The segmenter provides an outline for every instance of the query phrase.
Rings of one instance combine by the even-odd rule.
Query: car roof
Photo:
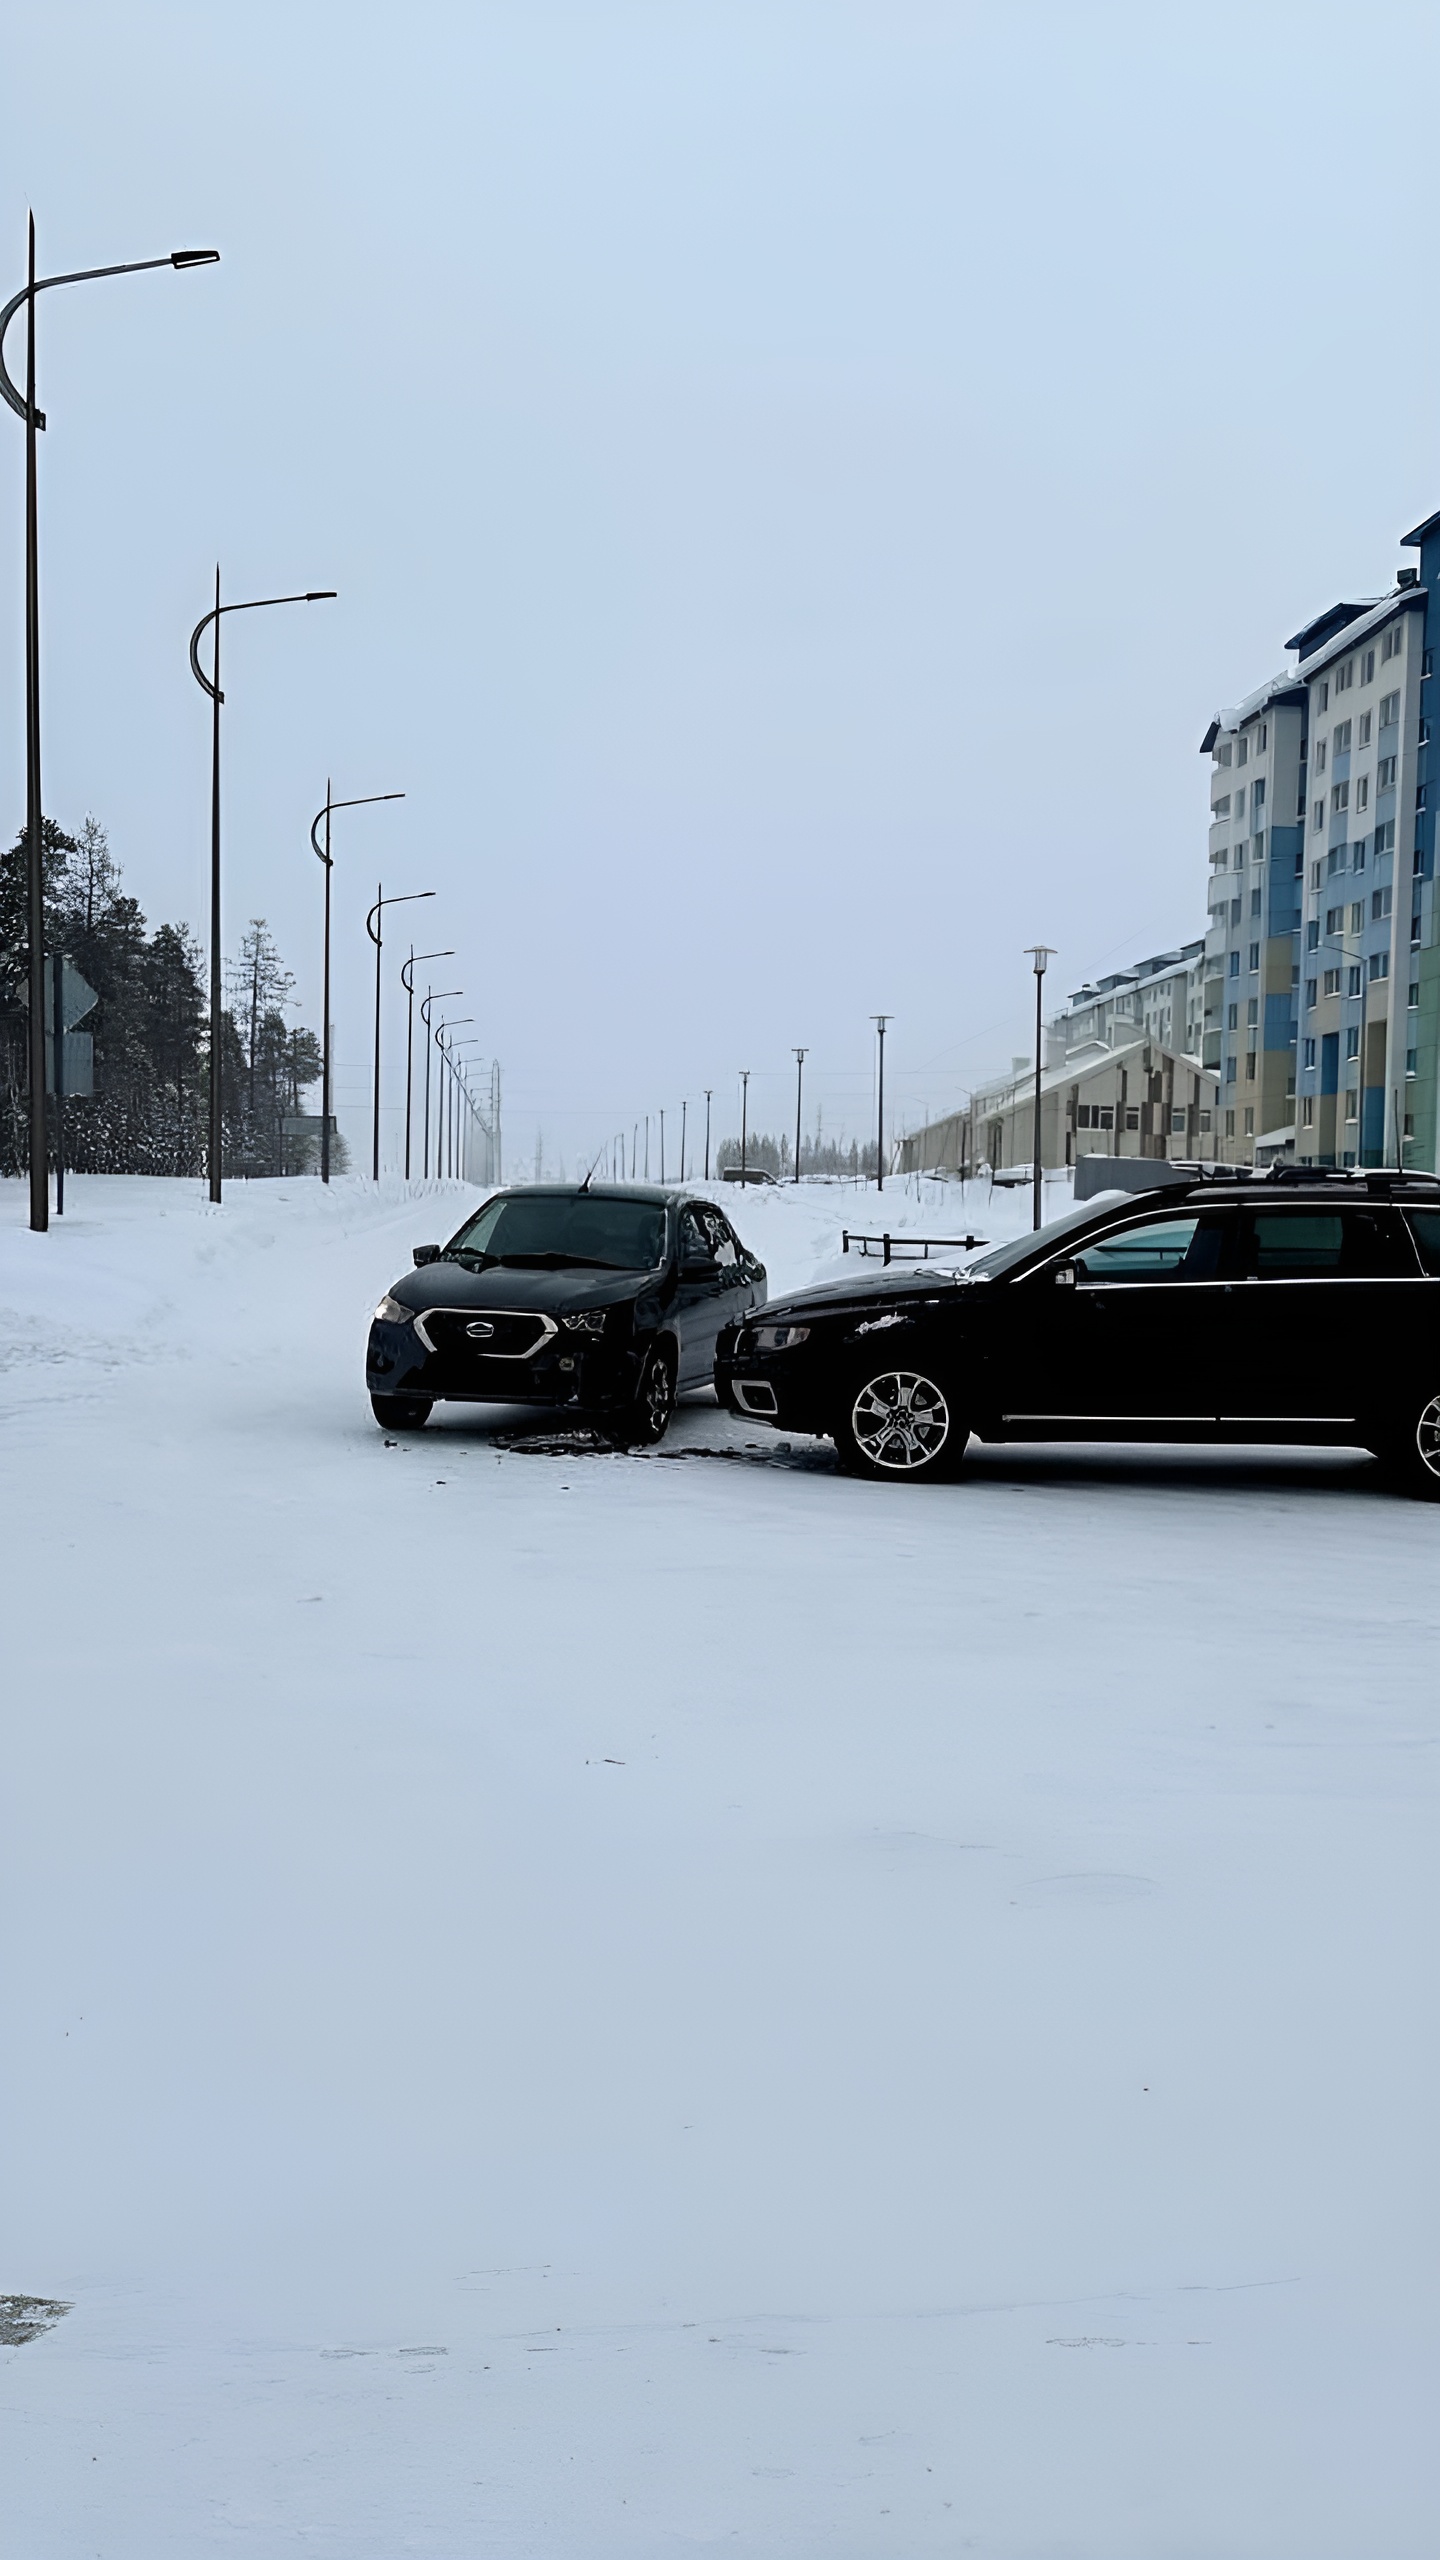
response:
[[[688,1191],[682,1192],[677,1186],[596,1182],[570,1184],[550,1183],[505,1185],[490,1197],[514,1197],[572,1199],[587,1197],[633,1201],[661,1205],[690,1197]]]

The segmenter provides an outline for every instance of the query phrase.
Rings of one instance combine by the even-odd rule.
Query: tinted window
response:
[[[1410,1213],[1408,1222],[1424,1268],[1430,1275],[1440,1277],[1440,1210],[1417,1210]]]
[[[1084,1246],[1074,1257],[1089,1283],[1137,1281],[1152,1282],[1169,1278],[1191,1280],[1217,1277],[1230,1223],[1223,1213],[1191,1213],[1105,1234]]]
[[[1396,1276],[1413,1270],[1398,1222],[1391,1212],[1357,1209],[1329,1211],[1300,1210],[1252,1213],[1248,1269],[1257,1279],[1354,1278]]]
[[[665,1211],[659,1204],[598,1194],[554,1194],[537,1191],[501,1195],[489,1201],[452,1241],[449,1251],[517,1264],[584,1264],[632,1270],[651,1270],[665,1258]]]
[[[1026,1261],[1044,1255],[1069,1234],[1095,1224],[1096,1204],[1092,1201],[1063,1214],[1037,1231],[1009,1241],[976,1256],[964,1266],[967,1273],[998,1276]]]
[[[738,1265],[741,1255],[737,1240],[724,1217],[718,1210],[711,1208],[706,1214],[711,1233],[714,1258],[722,1268],[733,1268]]]
[[[682,1213],[680,1221],[680,1254],[682,1262],[707,1262],[713,1258],[713,1249],[710,1237],[702,1223],[701,1216],[693,1207],[687,1207]]]

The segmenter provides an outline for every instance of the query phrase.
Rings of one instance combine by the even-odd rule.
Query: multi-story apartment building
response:
[[[1201,1058],[1220,1078],[1216,1156],[1222,1162],[1255,1162],[1257,1149],[1271,1154],[1294,1119],[1297,1046],[1298,947],[1306,760],[1306,688],[1291,674],[1274,677],[1234,710],[1221,711],[1209,725],[1201,747],[1212,759],[1210,865]]]
[[[1434,822],[1428,773],[1435,621],[1440,605],[1440,514],[1403,538],[1421,552],[1421,569],[1403,568],[1386,594],[1336,602],[1290,637],[1295,667],[1210,723],[1202,747],[1211,757],[1210,886],[1202,1057],[1221,1076],[1217,1151],[1222,1160],[1248,1162],[1275,1152],[1283,1137],[1298,1161],[1323,1166],[1396,1165],[1435,1170],[1440,1069],[1440,961],[1433,904]]]
[[[1070,995],[1066,1006],[1047,1027],[1046,1064],[1062,1064],[1066,1055],[1095,1040],[1112,1047],[1132,1039],[1138,1030],[1151,1040],[1178,1053],[1201,1057],[1205,941],[1198,940],[1139,961],[1130,968],[1087,983]]]

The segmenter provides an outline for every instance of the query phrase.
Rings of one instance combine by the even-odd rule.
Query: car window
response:
[[[1251,1213],[1247,1274],[1257,1279],[1354,1278],[1396,1276],[1411,1271],[1398,1221],[1386,1211],[1351,1208],[1333,1211],[1299,1210]]]
[[[1200,1223],[1198,1212],[1172,1217],[1102,1235],[1089,1241],[1074,1258],[1087,1280],[1094,1282],[1152,1281],[1179,1276],[1185,1266]]]
[[[737,1239],[724,1217],[718,1210],[711,1208],[707,1214],[713,1240],[712,1247],[714,1258],[722,1268],[733,1268],[739,1263],[741,1256]]]
[[[1408,1223],[1424,1269],[1432,1276],[1440,1277],[1440,1210],[1416,1210],[1409,1213]]]
[[[708,1231],[708,1222],[702,1223],[701,1215],[692,1207],[686,1207],[682,1212],[680,1222],[680,1255],[682,1262],[709,1262],[713,1257],[713,1247]]]

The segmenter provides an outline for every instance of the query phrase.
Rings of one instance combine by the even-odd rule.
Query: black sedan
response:
[[[664,1435],[678,1391],[709,1383],[720,1326],[764,1303],[766,1274],[716,1206],[677,1189],[589,1185],[516,1187],[495,1193],[447,1244],[416,1247],[414,1271],[396,1282],[374,1311],[365,1373],[375,1419],[388,1430],[423,1426],[437,1400],[528,1405],[601,1422],[619,1443],[656,1442]]]
[[[717,1346],[716,1382],[722,1403],[787,1431],[831,1435],[845,1464],[873,1477],[916,1481],[953,1471],[972,1431],[984,1440],[1105,1440],[1360,1445],[1389,1460],[1415,1493],[1440,1499],[1440,1183],[1401,1175],[1290,1175],[1286,1178],[1197,1182],[1146,1197],[1093,1202],[946,1275],[932,1265],[858,1275],[768,1304],[762,1320],[728,1324]]]

